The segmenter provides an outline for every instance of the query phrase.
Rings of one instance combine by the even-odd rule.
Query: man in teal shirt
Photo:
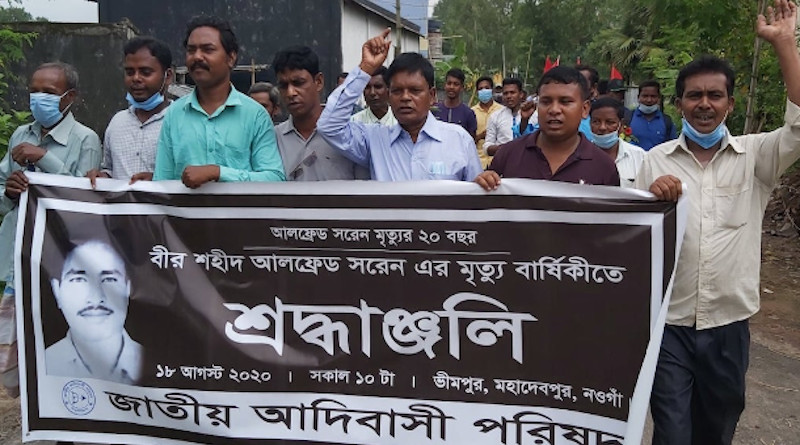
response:
[[[215,17],[196,17],[189,22],[184,43],[186,50],[186,65],[197,86],[192,93],[176,101],[170,108],[164,120],[158,143],[153,180],[181,180],[187,187],[196,188],[207,182],[258,181],[284,181],[285,177],[272,122],[262,106],[233,87],[230,82],[230,73],[236,63],[238,52],[238,42],[228,22]]]
[[[3,218],[0,228],[0,281],[6,282],[0,302],[0,375],[8,393],[15,397],[19,394],[16,341],[14,274],[14,244],[20,196],[28,188],[28,180],[23,172],[31,171],[83,177],[89,170],[99,168],[101,156],[100,139],[94,131],[76,121],[71,111],[78,90],[78,74],[72,66],[65,63],[57,62],[40,65],[32,75],[29,86],[31,111],[35,122],[18,127],[9,140],[8,151],[0,163],[0,214]]]

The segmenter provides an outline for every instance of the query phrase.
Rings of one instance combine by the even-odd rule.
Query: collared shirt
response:
[[[559,168],[556,172],[552,173],[551,166],[540,148],[536,145],[540,132],[533,133],[506,144],[497,152],[489,167],[503,177],[510,178],[519,178],[540,179],[583,184],[619,186],[620,180],[614,161],[609,156],[579,133],[581,137],[578,145],[575,150]]]
[[[466,104],[462,103],[453,108],[447,107],[444,102],[439,102],[436,106],[436,111],[432,114],[439,120],[444,122],[457,124],[462,126],[473,138],[477,131],[477,122],[475,114]]]
[[[180,180],[186,166],[216,165],[220,167],[220,182],[245,181],[284,181],[285,177],[272,122],[262,106],[231,86],[231,92],[223,105],[208,116],[198,102],[196,91],[177,100],[167,109],[158,143],[154,180]]]
[[[460,126],[438,121],[429,111],[427,119],[419,133],[416,143],[412,141],[410,135],[398,124],[388,127],[374,124],[370,125],[349,121],[349,111],[352,105],[362,93],[371,76],[360,69],[352,70],[346,80],[329,97],[325,108],[317,123],[317,129],[330,145],[341,151],[348,157],[363,166],[369,166],[372,179],[382,181],[398,181],[436,179],[445,179],[471,181],[482,171],[473,138]]]
[[[292,116],[289,119],[276,127],[276,135],[285,173],[288,181],[312,181],[335,180],[369,179],[369,171],[364,167],[358,165],[333,148],[314,130],[308,140],[304,139],[294,126]]]
[[[674,123],[668,133],[666,126],[666,120],[661,110],[656,111],[652,116],[652,119],[648,119],[638,108],[632,111],[630,124],[629,125],[638,145],[646,151],[666,141],[676,139],[677,135]]]
[[[351,116],[350,120],[354,122],[360,122],[366,124],[380,124],[386,126],[391,126],[397,123],[397,121],[392,112],[391,108],[389,106],[387,113],[382,118],[378,118],[368,106],[367,108]]]
[[[520,132],[519,127],[521,120],[519,112],[515,113],[508,107],[503,107],[502,109],[490,115],[487,122],[486,133],[486,137],[484,145],[484,151],[489,147],[504,144],[524,135],[531,134],[538,128],[538,118],[536,113],[531,117],[525,130]]]
[[[645,151],[637,146],[620,139],[617,154],[615,161],[620,178],[620,185],[625,188],[632,188],[637,174],[644,159]]]
[[[481,133],[487,130],[488,119],[493,114],[504,107],[491,99],[489,109],[485,110],[482,108],[480,103],[471,108],[475,114],[477,123],[477,134]],[[482,167],[486,168],[491,160],[493,158],[484,152],[485,137],[477,141],[477,150],[481,161]]]
[[[635,183],[636,188],[647,190],[657,177],[669,174],[678,178],[688,186],[685,192],[689,200],[688,220],[679,259],[666,323],[681,326],[696,326],[697,330],[718,327],[749,318],[759,310],[759,286],[762,219],[772,190],[778,182],[780,175],[800,157],[800,107],[787,101],[784,126],[772,132],[739,136],[726,135],[721,142],[721,148],[704,168],[688,149],[683,133],[678,139],[661,144],[647,153]]]
[[[5,194],[6,179],[16,170],[27,169],[13,161],[10,154],[14,147],[24,142],[38,146],[46,150],[46,154],[36,163],[35,170],[40,172],[83,177],[88,171],[100,167],[101,147],[99,138],[94,131],[76,121],[70,112],[66,117],[43,137],[41,135],[41,124],[35,122],[18,127],[9,140],[8,151],[0,163],[0,215],[5,215],[0,226],[0,277],[12,276],[14,245],[18,208],[18,202],[10,200]]]
[[[81,357],[73,342],[70,332],[62,339],[49,347],[45,351],[46,374],[50,375],[83,378],[95,378],[118,383],[129,384],[136,384],[141,377],[143,350],[142,345],[132,340],[127,332],[123,330],[123,344],[116,363],[109,375],[103,375],[96,371],[91,370]]]
[[[107,127],[104,139],[104,152],[101,170],[107,173],[114,179],[129,179],[134,175],[141,172],[153,172],[155,168],[156,149],[163,120],[168,107],[153,115],[144,122],[140,121],[133,107],[115,113]]]

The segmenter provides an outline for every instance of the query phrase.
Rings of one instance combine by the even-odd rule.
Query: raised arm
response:
[[[391,43],[387,39],[391,30],[387,28],[380,35],[369,40],[362,46],[362,59],[358,68],[350,73],[341,86],[334,90],[328,98],[326,105],[317,123],[317,131],[329,144],[351,160],[365,167],[369,167],[370,160],[369,143],[366,125],[350,121],[351,109],[362,94],[372,74],[384,63]]]
[[[776,52],[786,87],[788,99],[795,104],[800,105],[800,56],[798,52],[796,37],[797,17],[797,6],[793,1],[783,0],[775,0],[774,6],[768,7],[766,15],[759,15],[757,19],[757,34],[772,45]]]

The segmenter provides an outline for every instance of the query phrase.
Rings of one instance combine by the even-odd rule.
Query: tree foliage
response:
[[[744,128],[746,98],[749,90],[755,38],[755,22],[758,1],[736,2],[720,0],[440,0],[434,12],[443,22],[443,35],[461,35],[466,43],[465,64],[474,70],[486,72],[486,67],[502,67],[501,48],[505,44],[508,71],[516,74],[529,84],[535,84],[542,71],[546,56],[561,57],[561,64],[573,65],[579,56],[582,62],[594,65],[603,77],[607,77],[612,63],[622,72],[627,83],[634,85],[653,77],[661,81],[667,104],[671,103],[677,74],[681,67],[699,55],[712,54],[722,57],[730,62],[737,74],[735,95],[736,110],[727,123],[735,134]],[[758,82],[755,111],[758,128],[765,130],[781,126],[785,99],[785,92],[774,51],[764,44],[757,76]],[[675,108],[668,105],[664,109],[677,118]]]
[[[21,61],[24,57],[24,48],[30,45],[35,36],[34,34],[26,33],[19,33],[6,29],[0,28],[0,157],[4,156],[8,145],[8,140],[15,129],[29,119],[30,113],[26,111],[11,110],[5,98],[8,90],[8,81],[14,77],[9,69],[9,65]]]

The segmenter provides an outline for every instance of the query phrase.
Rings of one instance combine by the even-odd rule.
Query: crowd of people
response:
[[[0,231],[0,276],[6,283],[0,307],[0,368],[6,388],[13,394],[18,390],[15,343],[13,247],[20,195],[27,189],[26,171],[88,177],[94,186],[98,177],[137,181],[179,180],[188,188],[198,188],[209,182],[362,180],[397,181],[445,179],[474,182],[490,192],[500,186],[503,178],[526,178],[594,185],[633,187],[652,192],[658,200],[677,200],[684,192],[689,198],[689,213],[651,398],[655,444],[730,444],[744,403],[749,341],[748,319],[758,311],[761,220],[771,191],[784,171],[800,157],[800,58],[795,35],[797,8],[792,1],[778,0],[756,22],[757,34],[772,45],[779,61],[787,93],[785,126],[767,133],[733,136],[724,123],[734,108],[734,73],[727,61],[711,56],[700,57],[681,69],[675,83],[675,105],[681,116],[681,131],[664,111],[660,83],[652,79],[640,83],[636,109],[623,106],[620,85],[609,85],[602,95],[597,70],[589,66],[558,66],[545,72],[529,97],[518,78],[503,78],[499,99],[492,78],[480,77],[474,85],[478,103],[471,108],[462,101],[466,80],[463,71],[454,68],[446,74],[443,100],[437,101],[432,64],[418,53],[403,53],[384,67],[391,44],[388,29],[363,44],[361,63],[343,76],[323,107],[321,98],[324,82],[317,55],[307,46],[292,46],[279,51],[272,62],[277,86],[257,82],[245,95],[231,85],[231,75],[240,48],[230,24],[216,17],[196,17],[187,26],[184,61],[196,86],[191,93],[172,102],[165,91],[173,79],[173,60],[168,46],[152,37],[135,37],[124,46],[124,79],[129,107],[111,117],[102,144],[96,133],[76,120],[71,111],[78,93],[78,73],[63,61],[40,65],[29,80],[32,123],[20,126],[10,139],[8,153],[0,163],[0,213],[5,214]],[[272,126],[282,109],[289,113],[287,121]],[[362,95],[367,107],[357,106]],[[60,291],[59,301],[70,298]]]

